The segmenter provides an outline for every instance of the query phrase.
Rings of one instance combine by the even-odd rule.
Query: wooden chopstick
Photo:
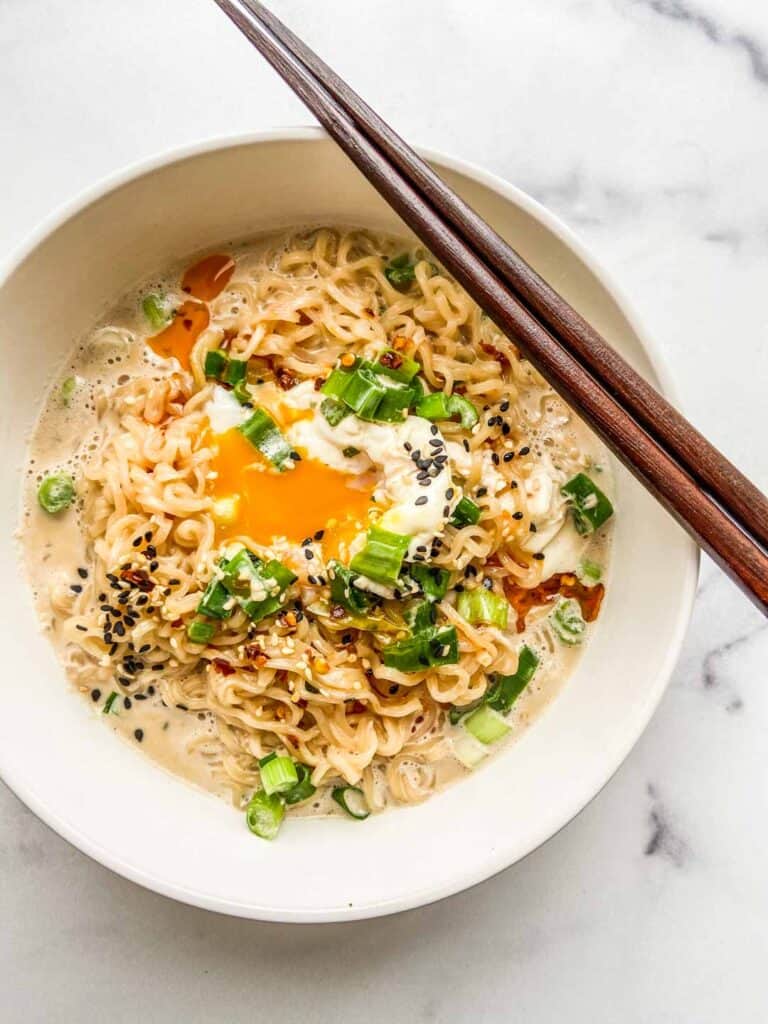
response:
[[[275,37],[293,52],[336,99],[363,132],[422,193],[516,296],[609,392],[620,395],[622,405],[731,516],[764,545],[768,545],[768,498],[703,436],[618,353],[576,310],[530,267],[526,261],[437,175],[388,124],[295,34],[258,1],[246,4]]]
[[[764,613],[768,613],[768,557],[759,544],[749,516],[737,524],[684,467],[626,409],[596,374],[592,374],[533,314],[448,219],[426,198],[417,183],[395,166],[337,100],[334,88],[296,54],[287,35],[280,39],[262,17],[264,8],[253,0],[215,0],[225,12],[289,84],[366,177],[494,321],[516,343],[547,380],[577,410],[622,461],[737,583]],[[726,483],[713,467],[718,491],[727,492]],[[623,398],[623,386],[614,390]]]

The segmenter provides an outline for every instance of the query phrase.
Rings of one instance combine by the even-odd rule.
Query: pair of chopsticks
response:
[[[623,463],[766,615],[768,610],[768,499],[632,368],[629,364],[412,150],[359,96],[257,0],[214,0],[302,100],[380,194],[557,391],[601,437]]]

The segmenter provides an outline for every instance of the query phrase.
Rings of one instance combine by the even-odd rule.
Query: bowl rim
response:
[[[506,851],[500,850],[471,872],[457,872],[448,883],[382,903],[349,908],[299,911],[273,910],[233,902],[186,888],[128,864],[119,854],[92,840],[27,789],[21,773],[5,763],[0,749],[0,778],[27,807],[57,834],[97,862],[129,880],[159,894],[206,910],[254,919],[299,923],[347,921],[386,915],[426,905],[465,890],[512,866]],[[216,151],[273,142],[309,142],[330,140],[326,131],[312,124],[213,136],[169,148],[129,164],[101,178],[58,205],[38,222],[0,263],[0,291],[36,248],[68,221],[115,190],[137,179],[165,167]],[[653,338],[646,331],[623,289],[563,221],[535,199],[505,179],[472,162],[426,147],[416,146],[421,157],[470,178],[522,209],[563,242],[599,281],[621,311],[639,341],[666,395],[680,408],[677,392],[665,359]],[[574,819],[594,799],[617,772],[645,730],[666,689],[678,659],[692,613],[697,590],[700,553],[693,541],[685,538],[688,550],[676,619],[664,661],[641,707],[624,729],[596,790],[575,797],[564,821],[554,831],[542,836],[521,860],[528,857]]]

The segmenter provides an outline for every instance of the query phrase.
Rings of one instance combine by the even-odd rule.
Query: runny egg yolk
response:
[[[211,481],[211,494],[215,501],[214,514],[219,539],[246,535],[266,547],[277,537],[284,537],[296,544],[320,530],[326,531],[323,541],[325,558],[338,556],[338,549],[367,527],[373,487],[361,487],[359,478],[340,472],[314,460],[303,458],[291,468],[280,472],[270,465],[237,429],[233,428],[221,434],[213,435],[212,444],[218,450],[210,465],[216,475]]]

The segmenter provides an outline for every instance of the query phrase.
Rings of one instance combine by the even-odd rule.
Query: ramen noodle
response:
[[[343,812],[360,819],[391,804],[413,804],[486,759],[506,737],[518,735],[561,687],[601,611],[614,491],[606,453],[590,432],[450,276],[413,243],[360,230],[316,228],[224,248],[148,282],[125,297],[73,354],[68,368],[51,388],[31,442],[22,539],[37,606],[70,676],[100,719],[173,771],[236,802],[254,833],[272,839],[285,814]]]

